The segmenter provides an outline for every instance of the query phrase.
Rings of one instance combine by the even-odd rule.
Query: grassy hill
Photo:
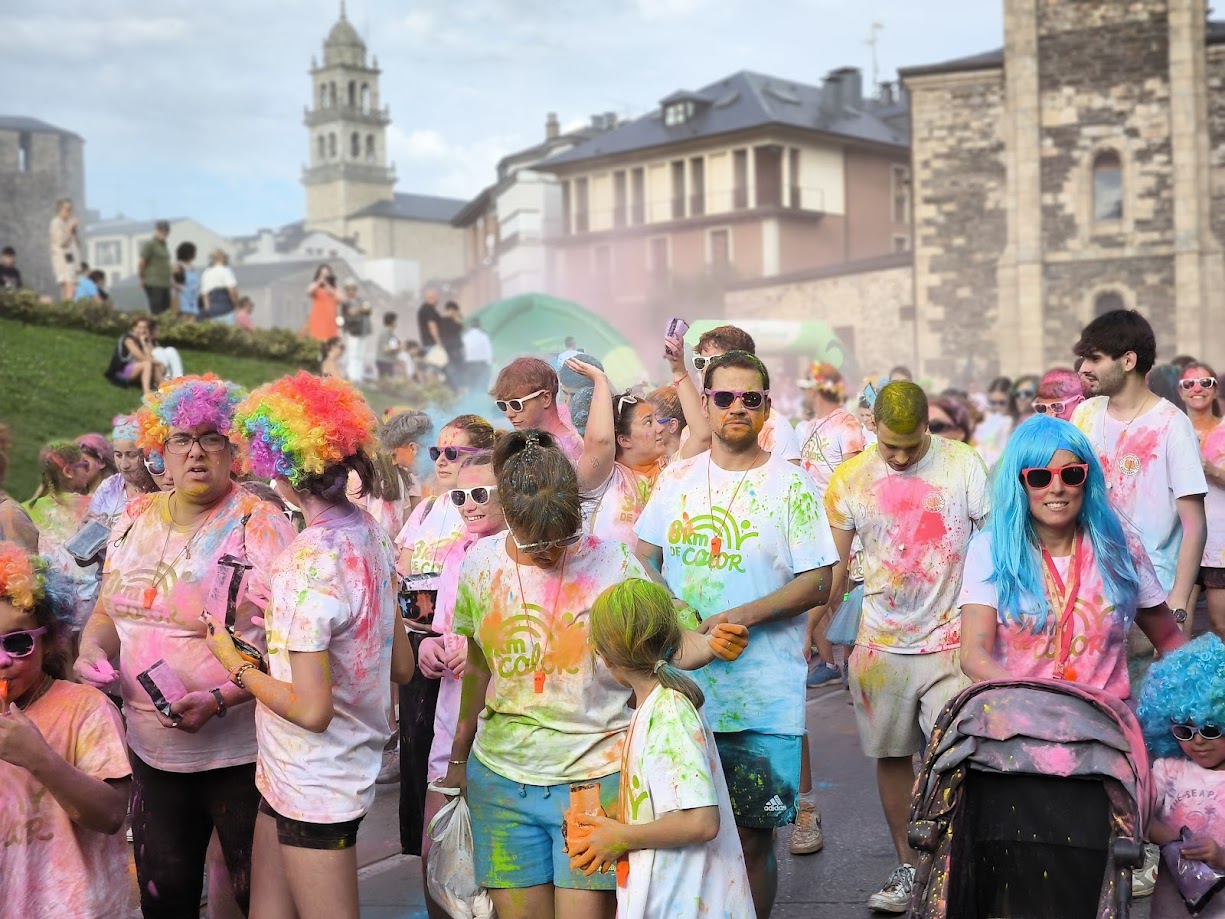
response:
[[[0,319],[0,422],[10,426],[13,442],[4,489],[20,501],[30,497],[38,481],[37,454],[42,445],[53,439],[70,439],[89,430],[109,435],[112,416],[133,411],[140,403],[140,389],[119,389],[103,377],[115,344],[115,338],[72,329],[26,325],[12,320]],[[257,385],[297,369],[289,364],[180,349],[186,373],[211,372],[249,387]]]

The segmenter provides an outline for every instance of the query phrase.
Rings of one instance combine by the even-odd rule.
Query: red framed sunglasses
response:
[[[1071,464],[1058,468],[1039,467],[1023,469],[1020,474],[1020,478],[1024,485],[1035,490],[1042,490],[1050,487],[1056,474],[1060,477],[1064,485],[1071,488],[1078,488],[1083,486],[1087,480],[1089,468],[1089,464]]]

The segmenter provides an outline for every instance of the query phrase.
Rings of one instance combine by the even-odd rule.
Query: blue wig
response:
[[[1100,462],[1089,440],[1073,424],[1045,415],[1035,415],[1020,425],[1012,435],[992,474],[992,505],[990,524],[993,570],[992,581],[997,587],[999,620],[1023,625],[1027,614],[1033,614],[1032,631],[1039,632],[1045,628],[1050,607],[1044,587],[1039,542],[1033,526],[1026,489],[1021,480],[1022,469],[1049,466],[1056,451],[1066,450],[1090,466],[1077,524],[1091,542],[1107,596],[1117,610],[1134,610],[1139,592],[1139,577],[1130,553],[1123,524],[1108,503],[1106,482]]]
[[[1146,744],[1153,757],[1178,758],[1186,756],[1170,731],[1171,724],[1192,722],[1200,728],[1209,724],[1225,728],[1225,644],[1214,634],[1208,633],[1160,659],[1151,666],[1139,698],[1137,715],[1143,730]]]

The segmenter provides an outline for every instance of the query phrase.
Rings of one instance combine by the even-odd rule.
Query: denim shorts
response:
[[[715,733],[716,744],[727,783],[736,826],[753,829],[771,829],[792,824],[796,820],[803,736],[744,731]]]
[[[495,889],[518,889],[545,884],[567,889],[613,891],[616,883],[615,872],[596,873],[589,877],[571,869],[569,857],[564,851],[563,826],[564,813],[569,806],[569,783],[547,786],[523,785],[494,773],[472,756],[467,765],[468,790],[467,795],[472,822],[476,879],[484,887]],[[620,772],[594,780],[600,784],[600,796],[606,813],[614,813],[618,803]]]

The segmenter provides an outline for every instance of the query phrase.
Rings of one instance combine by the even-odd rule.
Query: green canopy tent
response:
[[[578,304],[543,294],[529,293],[493,302],[474,312],[469,318],[477,320],[492,340],[495,364],[503,365],[518,356],[533,355],[549,358],[564,350],[566,337],[573,337],[579,348],[600,359],[615,388],[638,383],[645,375],[645,368],[627,339],[605,320]]]

